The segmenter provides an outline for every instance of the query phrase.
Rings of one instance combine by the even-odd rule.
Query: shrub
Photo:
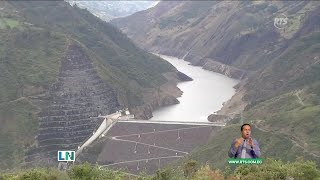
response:
[[[195,173],[197,170],[196,165],[197,167],[197,161],[193,160],[190,160],[184,164],[184,169],[183,167],[184,171],[184,176],[187,177],[192,177]]]
[[[91,164],[86,163],[81,165],[76,165],[72,166],[70,170],[67,171],[67,173],[71,179],[91,180],[93,179],[96,180],[106,180],[110,179],[111,180],[120,179],[124,179],[125,176],[124,175],[122,172],[109,170],[103,169],[98,168],[100,167],[89,165]]]

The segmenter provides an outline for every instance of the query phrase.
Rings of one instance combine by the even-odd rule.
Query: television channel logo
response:
[[[58,161],[62,161],[67,162],[71,161],[74,162],[75,160],[75,151],[58,151]]]
[[[286,15],[282,14],[278,15],[278,16],[274,18],[274,26],[279,29],[281,29],[285,28],[288,23],[288,19]]]

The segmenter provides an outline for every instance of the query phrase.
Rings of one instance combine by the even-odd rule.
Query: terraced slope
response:
[[[34,158],[36,152],[41,152],[38,154],[42,161],[52,160],[53,164],[57,163],[56,158],[57,151],[64,149],[76,150],[79,145],[92,134],[95,128],[101,121],[92,117],[96,117],[100,114],[110,114],[121,108],[117,99],[116,92],[98,76],[96,70],[94,69],[92,60],[85,54],[83,48],[75,42],[71,42],[61,63],[60,74],[59,72],[58,82],[54,83],[50,89],[47,99],[48,107],[42,109],[41,113],[38,115],[39,119],[39,133],[37,138],[38,144],[38,148],[27,155],[27,162],[40,163],[40,159]]]
[[[123,107],[128,107],[134,112],[145,118],[152,116],[152,109],[163,104],[177,103],[176,97],[181,93],[175,84],[180,80],[178,71],[171,65],[165,61],[136,47],[127,37],[114,27],[96,17],[87,11],[71,5],[63,1],[0,1],[0,9],[0,85],[0,170],[5,169],[19,168],[28,164],[48,165],[55,156],[56,149],[73,149],[89,135],[100,120],[89,118],[102,114],[113,112]],[[156,92],[160,95],[155,98],[145,98],[146,94]],[[167,88],[159,88],[163,85]]]

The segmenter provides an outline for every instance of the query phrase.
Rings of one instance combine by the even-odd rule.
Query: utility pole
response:
[[[244,122],[243,121],[243,111],[241,111],[240,118],[241,118],[240,120],[240,124],[241,126]]]

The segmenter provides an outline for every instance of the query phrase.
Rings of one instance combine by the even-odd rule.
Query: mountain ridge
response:
[[[177,103],[176,97],[181,93],[175,84],[181,80],[178,71],[171,65],[165,61],[136,47],[127,37],[114,27],[99,19],[86,10],[71,6],[67,2],[59,1],[50,2],[36,1],[23,2],[19,1],[7,2],[1,1],[0,6],[4,10],[0,12],[0,55],[1,71],[0,82],[7,85],[0,87],[0,147],[0,156],[2,160],[0,164],[1,169],[21,168],[27,165],[55,165],[56,155],[55,150],[67,148],[75,149],[83,140],[89,136],[101,120],[96,117],[101,113],[110,113],[125,107],[129,108],[133,113],[142,118],[147,118],[152,115],[151,110],[164,104]],[[157,99],[144,97],[150,92],[158,92]],[[166,88],[158,88],[166,84]]]
[[[319,104],[320,100],[319,91],[319,34],[320,24],[318,24],[320,4],[314,1],[281,1],[275,2],[259,1],[244,1],[240,2],[228,1],[214,2],[175,2],[161,2],[153,8],[130,16],[113,20],[111,23],[118,27],[139,46],[149,51],[179,57],[203,68],[223,74],[233,78],[241,79],[240,83],[236,86],[237,92],[229,101],[225,102],[223,108],[216,114],[229,116],[228,125],[215,134],[205,147],[200,147],[189,156],[204,163],[208,157],[210,162],[221,168],[226,166],[227,153],[222,153],[228,150],[232,139],[236,136],[240,122],[250,123],[254,125],[253,130],[262,146],[262,154],[266,157],[270,156],[288,161],[294,160],[296,156],[302,156],[319,164],[319,158],[310,154],[319,155],[319,150],[320,137],[313,133],[319,130]],[[281,14],[285,14],[289,20],[284,29],[277,29],[274,25],[274,18]],[[218,121],[217,116],[210,115],[209,121]],[[300,92],[298,100],[294,92]],[[289,149],[289,153],[283,153],[284,149]],[[240,120],[241,112],[243,113],[243,121]],[[137,27],[145,27],[138,32]],[[255,127],[263,128],[264,132]],[[225,142],[225,139],[230,139],[230,142]],[[153,16],[156,12],[160,16]],[[273,145],[268,142],[275,142]],[[240,70],[240,74],[235,69]]]

